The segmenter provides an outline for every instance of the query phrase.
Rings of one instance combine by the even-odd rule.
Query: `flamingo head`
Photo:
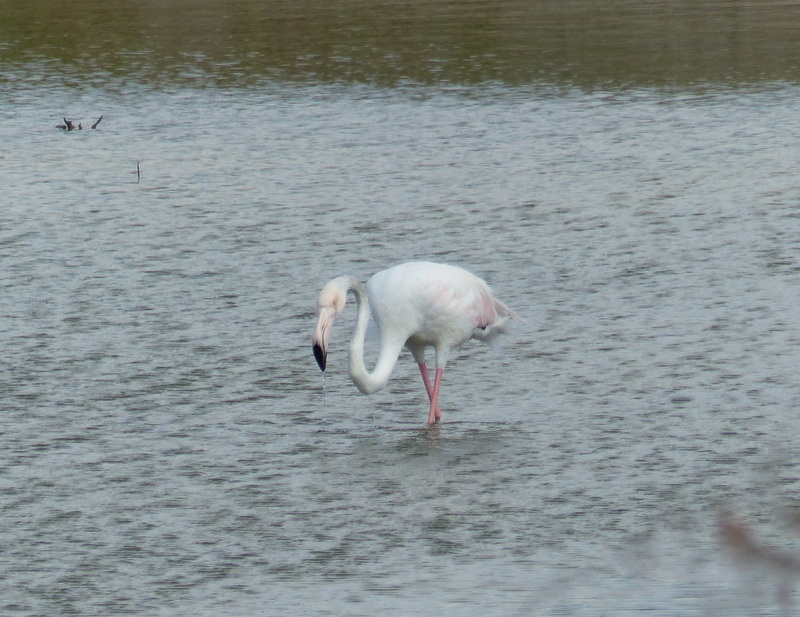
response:
[[[319,367],[324,373],[326,366],[327,350],[331,327],[336,318],[343,310],[346,303],[347,288],[343,283],[343,279],[334,279],[324,286],[317,298],[318,312],[318,318],[313,338],[313,353]]]

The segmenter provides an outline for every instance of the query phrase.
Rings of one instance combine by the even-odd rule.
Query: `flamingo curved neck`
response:
[[[370,394],[381,389],[387,384],[396,363],[404,342],[398,346],[389,343],[385,333],[381,332],[381,338],[379,355],[375,368],[371,373],[367,371],[364,361],[364,345],[366,333],[371,313],[368,299],[365,287],[356,278],[350,278],[348,288],[354,293],[358,311],[356,324],[349,348],[349,376],[361,393]]]

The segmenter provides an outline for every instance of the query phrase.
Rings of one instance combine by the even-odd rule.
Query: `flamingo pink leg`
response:
[[[431,404],[429,413],[428,422],[429,425],[433,425],[437,423],[441,420],[441,412],[438,406],[438,398],[444,369],[440,368],[436,368],[433,390],[430,399]]]
[[[429,399],[432,399],[433,393],[433,389],[430,381],[426,364],[423,362],[417,364],[418,365]]]

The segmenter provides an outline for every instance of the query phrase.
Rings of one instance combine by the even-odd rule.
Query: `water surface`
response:
[[[797,82],[800,75],[800,3],[780,0],[742,1],[697,0],[655,1],[607,0],[601,3],[584,0],[527,2],[523,0],[487,1],[407,0],[396,2],[353,0],[270,2],[218,0],[138,0],[134,2],[74,0],[67,10],[55,0],[6,0],[0,12],[0,61],[27,73],[32,65],[39,78],[67,81],[73,87],[84,85],[123,86],[129,83],[243,86],[275,79],[305,82],[351,82],[383,85],[496,83],[522,85],[538,82],[605,88],[783,81]]]
[[[769,568],[769,552],[738,554],[721,541],[716,517],[729,509],[750,525],[757,541],[796,555],[797,539],[783,515],[796,502],[798,421],[798,184],[800,103],[787,56],[777,53],[761,79],[720,79],[695,67],[679,79],[662,65],[649,80],[629,51],[627,68],[591,69],[592,79],[537,79],[503,62],[502,46],[469,64],[446,64],[435,80],[405,62],[363,78],[308,70],[271,73],[264,58],[227,83],[212,63],[189,75],[182,60],[138,53],[140,33],[158,50],[157,30],[187,53],[229,22],[206,19],[199,31],[164,16],[190,5],[175,4],[147,16],[98,12],[82,21],[125,58],[41,43],[58,38],[46,3],[8,4],[18,19],[4,49],[0,122],[3,204],[0,210],[0,485],[0,604],[5,615],[89,615],[437,614],[444,615],[791,615],[795,572]],[[443,425],[426,431],[427,400],[411,357],[404,353],[387,390],[363,398],[346,377],[346,347],[353,311],[334,331],[325,388],[310,349],[316,291],[342,272],[364,277],[393,263],[420,258],[459,263],[487,279],[501,299],[525,317],[498,352],[468,344],[450,363],[442,391]],[[726,3],[760,47],[780,44],[780,24],[750,6]],[[552,16],[578,4],[542,5],[541,24],[610,31],[635,28],[627,17],[590,24]],[[420,3],[397,28],[431,13],[473,21],[485,5],[458,15],[452,4]],[[369,6],[348,2],[316,28],[353,23]],[[64,116],[91,123],[102,113],[100,129],[66,132],[53,127]],[[419,49],[450,49],[463,60],[463,52],[426,31]],[[665,8],[645,3],[636,40],[650,38],[647,15]],[[694,12],[677,3],[675,15],[708,21],[722,9]],[[203,11],[255,11],[254,4],[223,5]],[[382,39],[365,16],[361,41]],[[243,29],[220,56],[239,56]],[[558,59],[553,66],[589,70],[589,53],[576,66]],[[303,47],[290,28],[280,49]],[[388,5],[382,19],[396,23],[399,5]]]

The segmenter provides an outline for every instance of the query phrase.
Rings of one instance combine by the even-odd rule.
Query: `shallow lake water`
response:
[[[83,84],[32,53],[4,64],[0,124],[3,195],[0,211],[0,547],[0,606],[6,615],[591,615],[794,615],[798,541],[791,515],[798,502],[800,229],[800,97],[789,81],[689,85],[614,87],[514,78],[476,83],[469,69],[457,80],[342,79],[272,76],[231,84],[145,73],[127,81],[88,52],[81,62],[100,67]],[[386,390],[365,398],[347,378],[347,345],[355,309],[336,324],[324,383],[310,350],[317,292],[327,280],[346,272],[361,277],[410,258],[461,264],[488,280],[498,297],[524,317],[495,351],[472,343],[453,355],[443,382],[443,424],[426,429],[427,399],[411,355],[404,353]],[[63,116],[84,122],[82,132],[55,129]],[[728,514],[748,527],[752,541],[731,532]]]

